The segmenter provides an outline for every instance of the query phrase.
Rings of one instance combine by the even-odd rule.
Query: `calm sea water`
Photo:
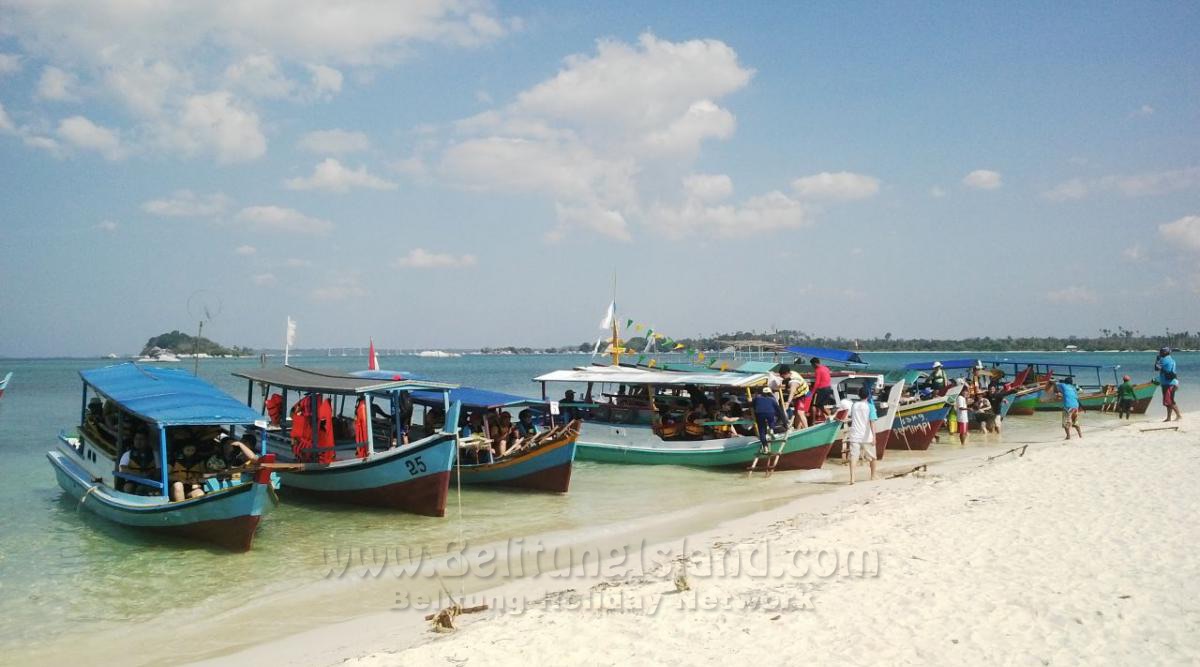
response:
[[[437,519],[335,505],[290,502],[288,498],[264,520],[251,553],[235,555],[182,541],[164,541],[99,520],[61,493],[44,452],[54,447],[56,433],[77,423],[80,407],[79,370],[112,363],[101,360],[0,360],[0,374],[14,370],[14,381],[0,403],[0,451],[4,458],[0,490],[0,602],[0,653],[12,659],[47,659],[58,648],[84,637],[92,645],[121,642],[125,631],[154,618],[198,625],[254,602],[265,604],[326,579],[330,549],[403,545],[437,550],[462,536],[476,543],[544,533],[590,529],[614,531],[657,516],[695,517],[747,513],[817,489],[789,480],[787,475],[748,480],[742,475],[665,467],[609,466],[578,462],[569,495],[559,496],[489,490],[463,490],[461,521],[453,497],[447,518]],[[536,355],[532,356],[473,356],[443,359],[385,357],[382,365],[448,381],[533,396],[541,391],[529,378],[548,371],[588,362],[587,356]],[[1094,364],[1119,364],[1139,382],[1152,377],[1153,353],[1037,354],[1024,357]],[[200,374],[238,397],[245,396],[245,382],[230,375],[236,369],[258,367],[258,360],[202,360]],[[1200,354],[1177,354],[1182,385],[1180,399],[1186,410],[1200,407],[1191,379],[1200,377]],[[1054,432],[1054,416],[1012,419],[1003,439],[1009,441]],[[378,610],[389,603],[385,594],[364,596],[323,611],[331,617]],[[363,358],[317,357],[293,359],[294,366],[356,370],[366,366]],[[864,354],[874,369],[888,369],[936,354]],[[302,626],[280,620],[274,627],[285,632]],[[1147,418],[1162,419],[1162,409],[1156,400]],[[323,612],[307,608],[300,616],[316,619]]]

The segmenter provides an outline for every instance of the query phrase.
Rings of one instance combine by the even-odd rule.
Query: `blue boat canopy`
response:
[[[147,368],[131,362],[79,372],[86,384],[138,417],[163,426],[218,424],[225,425],[247,425],[263,418],[260,414],[208,382],[184,370],[163,368]]]
[[[426,380],[424,376],[403,370],[363,370],[350,373],[356,377],[381,380]]]
[[[944,370],[957,370],[973,368],[980,363],[991,364],[972,357],[967,359],[958,359],[942,360],[941,363]],[[928,371],[933,369],[933,365],[936,361],[923,361],[908,364],[904,366],[904,370]]]
[[[459,387],[449,390],[449,402],[461,402],[463,409],[490,409],[514,407],[542,406],[547,405],[545,401],[504,393],[469,387]],[[415,391],[411,394],[414,403],[423,405],[438,406],[443,405],[443,393],[432,391]]]
[[[810,357],[816,357],[823,360],[834,361],[847,365],[868,366],[867,362],[863,360],[857,352],[828,348],[796,346],[788,346],[786,351],[799,355]]]

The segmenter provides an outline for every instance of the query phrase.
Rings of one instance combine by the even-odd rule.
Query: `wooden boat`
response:
[[[299,423],[288,414],[269,415],[271,424],[267,431],[267,448],[282,462],[294,464],[292,469],[280,471],[286,495],[303,495],[330,501],[389,508],[429,516],[444,517],[456,439],[453,429],[409,430],[410,444],[403,444],[404,428],[398,408],[400,393],[424,389],[444,392],[454,385],[402,379],[382,380],[338,373],[327,373],[287,366],[238,372],[233,374],[249,381],[247,404],[252,404],[256,383],[261,391],[263,413],[268,414],[268,404],[287,407],[290,395],[297,398],[291,412],[307,400],[310,424]],[[378,401],[388,406],[386,420],[358,419],[357,402],[361,397],[366,416],[375,414]],[[446,400],[442,403],[447,425],[457,423],[458,406]],[[348,399],[355,399],[349,410],[355,417],[345,417]],[[279,391],[279,402],[266,396],[273,390]],[[329,410],[322,420],[322,404]]]
[[[554,424],[548,402],[515,395],[467,387],[449,389],[449,401],[461,405],[462,422],[470,423],[470,417],[477,416],[484,426],[482,434],[470,434],[460,442],[457,472],[464,484],[490,485],[562,493],[568,492],[576,450],[576,440],[579,434],[579,421]],[[484,435],[499,412],[514,409],[536,409],[548,418],[542,431],[515,451],[485,462],[478,462],[479,445],[488,442]],[[444,399],[441,392],[415,391],[412,395],[414,405],[439,406]]]
[[[259,520],[275,505],[269,470],[263,467],[239,473],[200,497],[174,502],[170,500],[168,461],[186,443],[196,444],[196,427],[214,427],[236,436],[236,428],[252,429],[259,415],[212,385],[183,370],[149,368],[128,363],[80,372],[85,390],[77,436],[60,435],[58,448],[47,453],[61,488],[78,502],[80,508],[121,525],[210,542],[237,552],[250,549]],[[122,454],[130,449],[134,434],[142,434],[155,444],[160,473],[153,479],[119,471],[117,464]],[[88,393],[115,406],[116,425],[110,424],[98,410],[89,405]],[[126,483],[135,483],[150,495],[130,493],[119,489]]]
[[[10,370],[0,381],[0,398],[2,398],[4,393],[7,388],[12,377],[12,373]]]
[[[1117,403],[1116,386],[1111,386],[1100,389],[1081,389],[1078,394],[1080,405],[1083,410],[1106,411],[1111,411],[1115,412]],[[1145,414],[1159,386],[1156,382],[1147,382],[1133,385],[1136,398],[1132,406],[1132,412],[1136,414]],[[1062,407],[1061,400],[1038,400],[1032,409],[1039,411],[1061,411]],[[1039,398],[1044,397],[1044,392],[1039,392]]]
[[[732,437],[690,440],[664,439],[650,422],[649,415],[654,413],[650,397],[655,401],[679,398],[666,393],[691,387],[701,390],[742,394],[767,383],[766,374],[661,372],[613,366],[604,366],[552,372],[535,378],[542,386],[545,400],[547,382],[585,383],[588,387],[583,401],[562,405],[573,414],[579,414],[582,420],[577,446],[579,459],[613,463],[684,466],[745,469],[758,455],[760,444],[756,435],[737,435]],[[780,454],[774,470],[816,469],[821,467],[841,426],[840,422],[828,422],[807,428],[776,434],[772,448]],[[597,403],[590,400],[598,386],[602,392],[605,386],[617,387],[617,392],[605,394],[607,402]]]
[[[928,449],[944,424],[955,399],[963,389],[962,385],[955,385],[943,396],[937,396],[898,407],[892,433],[887,445],[888,449],[921,451]]]

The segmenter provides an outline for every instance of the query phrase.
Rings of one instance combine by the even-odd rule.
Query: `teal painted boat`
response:
[[[758,454],[761,446],[756,436],[737,436],[731,438],[689,441],[663,440],[656,435],[650,426],[637,424],[612,424],[584,422],[579,436],[577,459],[611,463],[722,468],[727,467],[746,468]],[[775,470],[817,469],[821,467],[842,426],[840,422],[832,421],[778,435],[784,441]]]
[[[121,525],[213,543],[235,551],[248,551],[261,518],[275,505],[270,469],[271,455],[237,468],[222,468],[222,474],[207,474],[208,466],[191,468],[203,458],[181,456],[187,447],[214,447],[214,435],[243,437],[256,428],[259,415],[214,386],[184,370],[143,367],[128,363],[80,372],[83,392],[78,436],[60,435],[58,449],[46,453],[61,488],[87,512]],[[194,490],[184,498],[182,482],[174,477],[176,466],[186,471],[184,481],[203,485],[204,491]],[[172,482],[180,483],[180,498],[172,500]]]

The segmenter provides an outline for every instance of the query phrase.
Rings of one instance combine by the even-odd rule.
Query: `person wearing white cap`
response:
[[[948,383],[946,374],[941,361],[933,361],[932,370],[929,377],[929,381],[932,389],[939,394],[944,393]]]

